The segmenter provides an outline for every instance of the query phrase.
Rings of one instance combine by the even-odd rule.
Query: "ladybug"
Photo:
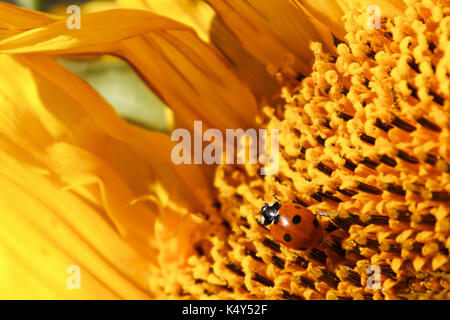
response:
[[[297,250],[305,250],[315,247],[320,244],[323,238],[323,231],[317,218],[311,211],[296,203],[282,203],[277,201],[269,204],[265,203],[259,212],[263,216],[261,221],[264,226],[271,225],[270,231],[274,239],[282,243],[287,247]],[[329,216],[324,213],[318,213],[318,215]]]

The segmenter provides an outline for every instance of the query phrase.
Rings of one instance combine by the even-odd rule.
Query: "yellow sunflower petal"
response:
[[[115,9],[119,7],[117,3],[113,1],[105,0],[95,0],[91,1],[80,3],[80,10],[81,14],[89,13],[108,10]],[[47,11],[53,14],[63,16],[67,16],[67,11],[68,5],[64,3],[58,3],[51,6]]]
[[[343,17],[345,13],[343,9],[339,4],[339,1],[332,0],[318,1],[307,0],[305,1],[295,0],[291,0],[298,8],[309,14],[313,16],[324,25],[330,29],[339,39],[344,39],[345,33]]]
[[[222,56],[215,52],[211,46],[203,43],[192,33],[186,33],[182,36],[178,31],[168,31],[155,35],[151,34],[127,40],[121,44],[124,57],[139,70],[150,85],[155,87],[162,99],[173,109],[178,119],[183,119],[185,126],[191,129],[195,120],[202,120],[205,126],[217,128],[223,131],[227,128],[245,128],[253,126],[256,109],[256,101],[248,87],[236,75]]]
[[[118,8],[118,4],[113,1],[104,0],[106,1],[99,0],[95,0],[93,1],[89,1],[85,3],[84,2],[80,8],[81,8],[81,12],[82,14],[87,13],[109,10],[113,9]]]
[[[154,239],[154,226],[156,212],[144,203],[131,203],[136,199],[147,194],[153,194],[165,201],[161,205],[176,207],[180,213],[202,209],[209,185],[200,169],[196,166],[186,167],[175,166],[170,159],[170,140],[167,135],[146,131],[125,123],[101,97],[85,83],[65,70],[50,58],[36,56],[11,58],[3,54],[0,58],[2,66],[0,78],[3,84],[0,97],[3,107],[0,114],[2,123],[1,136],[10,138],[2,140],[3,149],[14,155],[24,163],[49,174],[57,182],[69,189],[90,185],[97,185],[99,201],[122,236],[144,254],[151,256],[151,246]]]
[[[389,17],[393,18],[397,16],[402,15],[407,6],[403,0],[358,0],[344,1],[340,0],[339,3],[343,8],[347,7],[352,8],[356,8],[365,12],[369,6],[375,5],[380,8],[380,15]]]
[[[107,44],[129,38],[138,35],[159,30],[176,29],[184,29],[183,25],[177,23],[166,18],[155,15],[150,13],[137,10],[118,10],[116,9],[83,15],[81,19],[81,29],[68,29],[65,20],[50,21],[47,25],[28,30],[16,36],[11,37],[2,41],[2,52],[10,54],[16,53],[37,52],[57,52],[61,53],[65,51],[72,53],[76,53],[85,52],[90,50],[103,48],[100,52],[104,51]],[[0,7],[1,13],[4,7]]]
[[[0,156],[2,167],[0,173],[0,213],[0,272],[2,276],[0,298],[5,299],[115,299],[119,298],[142,299],[152,297],[147,289],[148,263],[119,237],[114,227],[103,218],[102,213],[70,192],[56,188],[48,178],[35,174],[21,163],[1,151]],[[71,265],[79,268],[79,288],[70,287],[72,274]]]
[[[0,9],[2,13],[0,23],[0,40],[20,33],[24,30],[35,28],[45,25],[54,21],[58,18],[57,17],[42,13],[37,13],[31,10],[23,9],[17,7],[0,1]]]
[[[21,30],[36,28],[47,24],[52,22],[58,18],[58,17],[51,15],[22,8],[17,7],[1,1],[0,6],[2,14],[1,16],[2,18],[0,22],[0,29],[18,30],[23,29]]]
[[[218,0],[207,0],[226,24],[236,35],[248,51],[264,63],[278,69],[289,63],[294,59],[292,67],[298,72],[306,74],[310,71],[310,64],[314,56],[309,48],[310,41],[324,41],[331,44],[331,33],[326,40],[308,16],[300,10],[292,10],[296,7],[287,0],[274,1],[266,0],[232,1]]]
[[[202,1],[194,0],[117,0],[118,6],[125,8],[130,8],[147,10],[175,20],[191,27],[195,30],[202,40],[207,41],[209,40],[209,29],[215,14],[212,8]]]
[[[218,48],[231,63],[236,73],[244,79],[249,85],[254,95],[259,99],[264,98],[268,101],[271,101],[277,94],[280,90],[279,86],[276,82],[275,77],[269,74],[264,64],[259,61],[247,51],[237,37],[228,29],[220,18],[216,17],[213,21],[210,30],[210,40],[212,44]]]
[[[194,120],[203,120],[206,126],[222,129],[229,128],[248,127],[253,124],[256,111],[256,102],[249,88],[239,79],[221,54],[211,46],[202,42],[190,28],[171,20],[143,11],[121,9],[83,15],[82,30],[71,30],[66,28],[65,21],[58,21],[43,27],[24,32],[0,42],[0,52],[9,54],[18,53],[44,52],[51,54],[109,53],[121,55],[133,65],[161,98],[182,118],[192,127]]]
[[[160,15],[165,16],[185,24],[193,28],[202,40],[209,42],[218,48],[231,63],[233,70],[248,83],[252,91],[257,98],[262,98],[271,99],[279,89],[274,79],[266,70],[264,65],[250,54],[243,48],[242,44],[215,14],[215,11],[203,1],[193,0],[158,0],[154,1],[136,0],[117,0],[118,4],[124,8],[130,8],[147,10]]]

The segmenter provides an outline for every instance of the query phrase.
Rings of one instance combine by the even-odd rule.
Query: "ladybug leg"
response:
[[[319,212],[317,213],[315,213],[315,215],[324,216],[330,218],[330,217],[327,213]]]
[[[281,204],[282,203],[277,197],[274,192],[273,187],[271,191],[273,197],[277,200],[277,202]]]
[[[275,195],[274,193],[273,195],[275,199],[276,199],[278,203],[282,203],[281,202]]]

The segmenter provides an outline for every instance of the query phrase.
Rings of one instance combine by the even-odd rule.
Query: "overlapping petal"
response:
[[[34,267],[23,262],[27,255],[35,255],[36,272],[19,281],[25,287],[32,283],[27,290],[21,291],[22,297],[144,298],[148,287],[145,268],[149,263],[156,263],[155,222],[160,209],[167,208],[180,216],[203,209],[203,204],[208,198],[209,185],[199,167],[176,167],[170,160],[170,140],[167,135],[143,130],[124,122],[102,98],[85,83],[48,57],[32,54],[24,56],[1,55],[0,92],[1,109],[0,114],[0,142],[3,160],[0,172],[3,195],[0,201],[2,205],[1,225],[10,231],[3,232],[2,255],[6,260],[2,267],[11,278],[5,286],[4,295],[13,295],[14,279],[18,277],[14,268],[17,263],[27,269]],[[79,265],[84,272],[85,290],[78,293],[66,293],[65,270],[69,264]],[[135,199],[152,196],[157,206]],[[55,267],[62,275],[54,279]],[[52,234],[54,226],[62,230]],[[48,255],[41,252],[48,249]],[[20,235],[25,229],[26,235]],[[96,272],[103,272],[101,277]]]
[[[233,0],[229,1],[219,0],[206,0],[240,40],[247,50],[265,64],[272,66],[278,69],[289,63],[298,72],[306,74],[310,71],[310,64],[313,58],[309,45],[311,41],[321,41],[332,47],[332,33],[326,34],[317,28],[317,21],[300,10],[295,10],[294,5],[287,0],[274,1],[266,0],[253,0],[245,1]]]
[[[256,100],[246,84],[234,73],[226,60],[215,48],[201,41],[192,29],[169,19],[144,11],[123,9],[98,12],[82,16],[82,30],[68,30],[64,21],[56,21],[43,27],[30,30],[4,40],[0,42],[0,52],[11,54],[37,52],[56,55],[69,54],[98,54],[107,53],[121,56],[130,62],[153,89],[175,112],[187,125],[192,126],[194,120],[203,120],[206,126],[222,129],[229,128],[248,127],[253,124],[256,111]]]
[[[0,22],[0,29],[7,30],[22,30],[30,29],[42,26],[55,20],[60,19],[56,16],[21,8],[2,2],[1,5],[2,18]]]
[[[2,279],[0,286],[0,298],[5,299],[116,299],[120,298],[143,299],[152,297],[146,282],[149,274],[148,268],[149,261],[140,255],[120,238],[113,225],[105,218],[102,210],[84,201],[72,193],[56,188],[48,177],[38,174],[1,150],[0,157],[2,168],[0,175],[0,188],[2,195],[0,199],[0,272]],[[80,289],[70,289],[72,272],[70,266],[79,267]]]
[[[339,0],[324,0],[320,1],[308,0],[290,0],[297,8],[318,20],[323,27],[331,31],[339,39],[344,40],[345,34],[344,21],[343,17],[350,9],[367,10],[371,6],[377,6],[380,10],[380,16],[393,17],[400,15],[406,7],[404,2],[401,0]],[[369,11],[372,15],[374,13],[370,10]]]
[[[340,39],[344,39],[345,33],[343,17],[345,13],[345,8],[343,8],[346,2],[332,0],[316,1],[309,1],[291,0],[292,3],[298,8],[304,12],[314,17],[322,24],[330,30],[332,30],[333,34]]]
[[[191,27],[195,30],[202,40],[208,42],[209,38],[209,32],[212,21],[214,17],[214,10],[202,1],[192,0],[117,0],[117,3],[120,7],[147,10],[172,19],[182,23]]]
[[[279,89],[274,78],[267,71],[265,66],[245,49],[240,41],[215,13],[213,9],[203,1],[193,0],[120,0],[116,0],[117,5],[124,8],[129,8],[145,10],[170,18],[183,23],[193,28],[202,40],[213,45],[218,48],[231,64],[233,71],[246,81],[256,98],[270,100],[274,97],[275,91]]]
[[[280,87],[277,83],[275,78],[268,71],[265,64],[258,60],[245,49],[243,44],[229,28],[225,25],[220,17],[216,17],[211,24],[210,33],[210,42],[220,50],[231,63],[235,72],[247,82],[252,92],[258,100],[265,99],[266,101],[270,101],[277,95],[280,90]]]
[[[38,13],[30,10],[19,8],[15,6],[2,2],[0,5],[1,10],[0,29],[0,40],[20,33],[26,30],[43,26],[54,21],[59,18],[54,16],[42,13]]]
[[[377,5],[380,9],[380,15],[393,18],[402,14],[407,7],[405,1],[401,0],[351,0],[347,2],[340,0],[340,4],[344,9],[347,5],[351,8],[356,8],[362,10],[366,9],[370,6]]]

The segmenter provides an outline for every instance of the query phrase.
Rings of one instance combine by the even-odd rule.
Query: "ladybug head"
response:
[[[274,219],[278,216],[278,212],[281,206],[281,203],[277,202],[273,202],[269,204],[265,203],[261,209],[259,213],[263,216],[262,217],[261,223],[265,226],[266,226],[272,223]]]

